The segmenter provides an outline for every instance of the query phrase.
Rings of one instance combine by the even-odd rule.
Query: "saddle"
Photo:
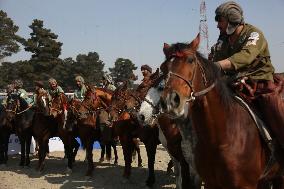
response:
[[[266,126],[262,117],[261,116],[261,112],[262,111],[257,108],[257,104],[254,100],[260,97],[266,96],[267,97],[275,93],[281,95],[282,100],[283,99],[284,93],[284,77],[280,74],[274,74],[274,82],[270,81],[254,81],[247,78],[248,77],[243,77],[232,83],[232,86],[233,90],[236,94],[235,98],[242,106],[246,108],[254,120],[262,138],[266,143],[271,150],[272,148],[272,138],[270,133],[270,129]]]

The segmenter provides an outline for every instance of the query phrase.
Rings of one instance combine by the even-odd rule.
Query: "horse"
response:
[[[8,147],[10,135],[15,132],[14,129],[14,128],[11,122],[12,122],[12,117],[8,117],[6,113],[10,111],[9,107],[7,110],[7,105],[4,106],[0,105],[1,106],[0,117],[0,165],[6,165],[8,160]]]
[[[86,158],[88,162],[88,168],[86,174],[87,177],[91,177],[94,169],[93,158],[92,150],[94,141],[99,141],[101,138],[101,133],[100,129],[98,125],[98,115],[101,109],[107,107],[109,103],[111,98],[112,92],[105,89],[100,88],[96,88],[87,85],[87,90],[84,99],[81,103],[77,101],[77,107],[74,106],[75,109],[73,111],[77,117],[76,124],[76,129],[78,130],[78,134],[82,142],[82,143],[86,150]]]
[[[274,188],[283,188],[283,155],[277,147],[271,151],[268,144],[260,137],[260,133],[251,115],[242,103],[234,97],[235,95],[229,87],[225,78],[221,76],[221,71],[211,62],[210,62],[197,51],[200,41],[200,34],[190,44],[178,43],[172,45],[164,44],[164,52],[166,59],[160,67],[167,76],[165,80],[165,86],[160,98],[161,110],[172,118],[181,120],[182,125],[191,125],[190,134],[197,139],[192,148],[188,150],[193,152],[195,165],[198,173],[205,183],[205,187],[209,189],[236,189],[244,188],[248,189],[265,188],[269,188],[269,182],[272,182]],[[190,129],[186,127],[180,127],[180,129]],[[272,161],[275,157],[278,161]]]
[[[67,169],[67,173],[72,173],[73,163],[79,146],[74,136],[70,131],[63,127],[64,123],[64,117],[62,109],[62,106],[67,103],[67,97],[63,93],[56,96],[54,96],[50,101],[48,93],[42,92],[37,95],[36,102],[36,108],[35,115],[33,121],[33,133],[35,138],[38,142],[39,148],[38,157],[39,155],[39,160],[37,168],[38,171],[42,172],[44,167],[46,154],[49,152],[48,143],[50,138],[57,136],[59,136],[62,141],[64,145],[65,151],[68,161]]]
[[[151,187],[155,182],[154,165],[157,146],[160,142],[158,138],[158,127],[142,127],[136,117],[137,111],[150,86],[150,85],[143,88],[139,88],[139,90],[128,90],[125,84],[124,86],[122,86],[120,91],[120,95],[114,99],[121,106],[114,106],[114,110],[110,117],[116,117],[116,126],[117,132],[120,137],[120,140],[122,145],[125,161],[124,178],[129,179],[131,172],[131,154],[135,147],[135,143],[133,143],[133,139],[139,137],[141,141],[145,144],[148,160],[148,177],[146,181],[146,185]],[[153,74],[151,76],[151,81],[155,81],[159,75],[159,69]]]
[[[159,138],[163,146],[167,150],[171,157],[173,164],[175,172],[176,180],[176,188],[196,188],[200,189],[201,182],[195,170],[192,166],[189,166],[192,158],[191,154],[186,153],[186,142],[182,140],[182,136],[179,129],[176,125],[175,120],[170,119],[166,114],[162,114],[159,110],[159,106],[160,96],[163,90],[163,84],[164,74],[151,86],[146,96],[141,104],[139,111],[137,115],[139,122],[145,126],[158,126],[159,130]]]
[[[20,166],[30,166],[30,156],[29,158],[32,135],[32,122],[34,114],[34,112],[26,101],[17,94],[11,94],[10,96],[9,94],[7,101],[7,105],[4,111],[6,116],[10,123],[8,124],[12,124],[14,129],[15,129],[15,133],[19,138],[19,139],[21,146],[21,155]]]
[[[142,167],[142,160],[140,152],[139,143],[138,139],[137,141],[137,136],[133,136],[133,132],[136,128],[136,124],[130,119],[129,115],[125,111],[124,113],[125,103],[125,99],[128,94],[129,91],[126,92],[126,84],[125,87],[121,87],[117,89],[116,90],[113,95],[112,98],[111,104],[108,109],[110,120],[112,124],[112,128],[114,128],[114,131],[115,135],[119,137],[120,142],[122,146],[125,164],[123,176],[124,178],[129,179],[131,172],[131,165],[132,159],[131,157],[134,153],[136,151],[138,155],[138,167]]]

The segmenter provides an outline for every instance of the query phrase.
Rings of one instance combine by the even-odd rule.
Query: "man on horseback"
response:
[[[29,106],[32,106],[33,102],[34,101],[30,98],[29,97],[26,91],[26,90],[23,89],[23,84],[22,80],[18,79],[19,80],[14,80],[13,83],[15,91],[13,92],[18,95],[19,95],[19,97],[23,99]]]
[[[59,96],[63,94],[64,96],[64,92],[62,88],[58,85],[56,80],[53,78],[51,78],[48,80],[50,88],[48,91],[50,100],[51,102],[53,98]],[[64,117],[64,122],[63,127],[64,129],[66,124],[67,118],[67,104],[63,104],[63,105],[62,109],[63,107]]]
[[[150,76],[151,78],[152,72],[152,68],[148,65],[146,64],[141,66],[141,70],[143,77],[142,81],[137,88],[137,91],[140,91],[146,87],[150,85],[151,81]]]
[[[268,47],[268,43],[263,34],[259,29],[252,25],[245,23],[244,21],[242,8],[237,3],[230,1],[220,5],[215,12],[216,14],[215,19],[218,24],[216,25],[220,31],[220,35],[216,44],[211,49],[211,53],[209,57],[219,69],[235,81],[237,81],[238,90],[237,91],[251,101],[253,106],[259,111],[264,122],[269,127],[273,134],[284,149],[284,104],[281,96],[281,92],[283,89],[283,81],[282,81],[274,75],[274,68],[271,62],[270,55]]]
[[[113,91],[117,88],[114,86],[114,85],[113,81],[110,75],[106,74],[105,73],[102,77],[102,88],[106,88]]]
[[[82,76],[76,76],[75,79],[77,87],[77,88],[74,93],[74,98],[79,100],[82,101],[83,101],[83,100],[85,96],[85,94],[87,90],[85,84],[85,82]]]

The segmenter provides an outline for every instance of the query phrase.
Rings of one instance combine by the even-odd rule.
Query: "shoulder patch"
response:
[[[219,39],[216,44],[216,50],[219,51],[222,49],[223,41],[224,40]]]
[[[250,35],[246,44],[246,46],[252,45],[256,45],[256,43],[259,39],[259,33],[257,32],[252,32]]]

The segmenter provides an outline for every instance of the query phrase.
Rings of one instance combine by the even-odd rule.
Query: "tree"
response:
[[[28,26],[32,29],[31,38],[30,38],[24,42],[25,50],[32,53],[31,61],[37,61],[42,63],[51,61],[58,60],[58,58],[61,53],[61,49],[62,43],[55,41],[58,37],[56,34],[52,33],[50,29],[47,29],[43,27],[43,21],[35,19],[32,24],[32,25]]]
[[[15,34],[18,30],[19,29],[18,26],[14,25],[14,21],[7,17],[7,13],[3,12],[5,11],[0,10],[0,60],[8,56],[10,56],[14,53],[16,53],[20,50],[20,46],[18,44],[20,41],[21,43],[23,39],[19,36]]]
[[[80,75],[85,78],[85,82],[92,84],[98,85],[101,79],[102,78],[104,65],[105,65],[102,60],[99,59],[99,57],[98,53],[94,52],[90,52],[86,55],[85,54],[81,54],[77,55],[76,60],[72,67],[72,73],[74,74],[73,77],[75,77],[76,75]]]
[[[110,73],[112,77],[115,82],[119,82],[127,80],[133,75],[133,70],[135,70],[138,68],[132,62],[132,61],[128,59],[118,58],[115,62],[115,66],[113,68],[109,68]]]

